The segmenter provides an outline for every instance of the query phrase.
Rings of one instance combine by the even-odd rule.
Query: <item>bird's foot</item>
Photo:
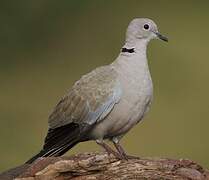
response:
[[[135,156],[129,155],[128,156],[122,147],[117,139],[115,139],[117,138],[113,139],[113,143],[118,152],[122,158],[122,159],[126,160],[133,159],[138,159],[140,158]]]
[[[120,155],[115,158],[117,158],[121,160],[126,160],[127,161],[133,159],[139,159],[141,158],[136,156],[130,155],[128,155],[124,153],[121,154],[117,153],[118,154]],[[115,156],[115,155],[114,154],[114,156]]]
[[[121,160],[125,158],[119,153],[115,151],[108,145],[102,141],[97,140],[96,143],[104,148],[105,150],[108,154],[110,157],[110,154],[114,155],[116,158]]]
[[[131,155],[127,155],[125,156],[129,159],[140,159],[140,157]]]

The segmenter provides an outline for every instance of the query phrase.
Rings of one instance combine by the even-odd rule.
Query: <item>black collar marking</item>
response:
[[[135,52],[134,48],[129,49],[125,48],[121,48],[123,49],[120,51],[124,52],[133,53]]]

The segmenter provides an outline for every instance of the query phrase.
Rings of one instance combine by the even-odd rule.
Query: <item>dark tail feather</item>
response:
[[[30,164],[40,157],[43,157],[44,153],[45,154],[44,150],[41,150],[40,152],[24,163],[26,164]]]
[[[54,150],[42,150],[37,154],[27,161],[26,160],[25,164],[30,164],[32,163],[37,159],[41,157],[53,157],[51,156],[55,157],[60,156],[64,154],[70,149],[78,143],[78,142],[78,141],[71,144],[66,145],[62,147],[53,149]]]
[[[48,133],[45,139],[45,143],[43,149],[38,154],[34,156],[26,162],[24,163],[29,164],[30,164],[40,157],[54,157],[63,155],[66,152],[74,146],[79,142],[80,142],[80,135],[79,137],[80,132],[78,124],[72,123],[69,124],[55,129],[49,129]]]

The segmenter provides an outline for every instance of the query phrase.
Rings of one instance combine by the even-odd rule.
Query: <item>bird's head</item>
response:
[[[138,39],[144,40],[148,42],[153,39],[160,39],[167,42],[168,40],[168,38],[159,33],[157,26],[151,19],[145,18],[134,18],[130,23],[127,29],[126,37],[126,41],[135,41],[140,40]]]

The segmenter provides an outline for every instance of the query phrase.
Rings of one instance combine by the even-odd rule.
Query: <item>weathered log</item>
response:
[[[105,153],[86,153],[65,157],[43,158],[37,160],[33,164],[29,165],[23,165],[5,172],[0,175],[0,179],[12,179],[16,178],[16,180],[48,180],[52,179],[59,180],[68,179],[81,180],[88,179],[86,180],[99,179],[125,179],[123,180],[132,179],[165,179],[170,180],[175,179],[182,180],[186,179],[195,180],[204,180],[209,179],[209,171],[205,169],[196,163],[190,160],[183,159],[177,160],[165,158],[141,158],[131,159],[127,161],[125,160],[119,160]]]

